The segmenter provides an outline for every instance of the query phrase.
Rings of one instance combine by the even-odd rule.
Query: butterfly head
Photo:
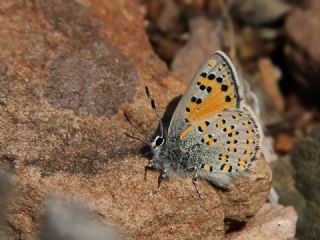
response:
[[[175,168],[176,167],[172,164],[176,165],[176,161],[173,161],[173,159],[178,159],[178,155],[177,157],[173,148],[172,150],[172,146],[169,140],[163,136],[159,135],[154,138],[154,139],[150,144],[151,149],[153,154],[152,158],[150,161],[148,166],[153,169],[156,169],[166,173],[167,176],[171,176]]]
[[[163,169],[163,167],[161,164],[162,161],[159,161],[161,153],[162,153],[164,148],[165,148],[166,142],[166,141],[163,136],[159,135],[154,138],[154,139],[150,144],[153,155],[153,157],[149,164],[150,164],[151,167],[157,169]]]

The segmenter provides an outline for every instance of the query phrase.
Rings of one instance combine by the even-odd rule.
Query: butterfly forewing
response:
[[[238,79],[234,68],[229,58],[222,51],[217,51],[216,53],[209,57],[209,59],[204,63],[196,74],[191,84],[182,97],[172,118],[169,129],[169,136],[173,136],[177,138],[182,139],[192,130],[197,123],[227,109],[231,109],[238,108],[240,101],[238,93]]]

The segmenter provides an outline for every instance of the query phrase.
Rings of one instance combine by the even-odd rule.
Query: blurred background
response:
[[[317,176],[320,169],[320,137],[319,116],[320,96],[319,92],[320,82],[320,49],[318,45],[320,41],[320,1],[272,0],[174,0],[144,0],[142,10],[145,17],[145,24],[150,40],[155,51],[166,63],[169,69],[182,81],[189,84],[198,68],[209,55],[220,49],[226,52],[236,65],[240,79],[245,90],[245,96],[263,123],[265,132],[264,152],[273,169],[273,184],[275,191],[270,197],[281,204],[294,206],[298,213],[297,239],[317,239],[320,235],[320,211],[318,207],[320,202],[320,181]]]

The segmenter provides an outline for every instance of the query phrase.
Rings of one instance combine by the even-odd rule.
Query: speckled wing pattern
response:
[[[169,129],[169,134],[176,134],[179,132],[183,136],[196,125],[196,123],[206,118],[211,117],[225,109],[230,109],[239,108],[240,101],[238,95],[238,82],[235,69],[229,58],[222,51],[218,51],[208,58],[208,59],[200,68],[194,77],[192,82],[180,100],[175,112],[174,112]]]
[[[189,152],[194,159],[199,175],[216,184],[222,187],[228,187],[233,176],[244,175],[249,167],[251,162],[258,157],[260,147],[262,138],[260,127],[256,120],[252,111],[249,107],[240,104],[241,100],[238,92],[239,85],[235,69],[230,60],[223,52],[218,51],[208,59],[195,76],[191,84],[180,101],[172,119],[169,129],[169,134],[179,145],[184,151]]]

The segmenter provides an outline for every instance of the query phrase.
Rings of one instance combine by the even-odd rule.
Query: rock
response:
[[[240,89],[240,95],[245,97],[246,102],[254,111],[256,115],[261,121],[265,126],[277,124],[283,120],[281,113],[277,109],[273,100],[261,82],[261,74],[252,75],[250,74],[246,74],[242,69],[237,66],[238,73],[241,84],[242,82],[242,86]]]
[[[251,77],[250,82],[252,87],[252,91],[256,94],[260,104],[260,117],[265,126],[279,124],[283,119],[281,114],[284,109],[284,100],[279,88],[278,81],[280,80],[281,74],[280,70],[272,64],[271,60],[267,58],[259,58],[257,66],[259,71],[256,75]]]
[[[145,24],[149,33],[149,37],[154,49],[160,57],[168,63],[170,63],[178,49],[180,49],[186,41],[185,38],[189,34],[185,34],[186,25],[184,20],[182,16],[183,10],[182,2],[173,1],[169,0],[152,0],[148,1],[142,1],[142,7],[145,13]]]
[[[283,156],[285,157],[281,157],[276,161],[272,162],[271,165],[273,176],[273,186],[279,195],[279,203],[288,206],[293,206],[298,213],[298,217],[304,212],[306,202],[303,195],[297,190],[294,177],[295,169],[293,165],[292,166],[292,161],[289,155]]]
[[[177,52],[174,58],[172,63],[171,68],[175,75],[182,81],[187,84],[189,84],[195,74],[206,59],[217,50],[221,49],[221,45],[219,41],[219,35],[223,33],[213,24],[213,22],[203,17],[198,17],[190,20],[191,35],[190,39],[186,45]]]
[[[286,0],[284,1],[294,6],[307,7],[310,3],[312,0],[306,0],[302,1],[298,0]]]
[[[7,223],[6,215],[8,214],[8,204],[12,196],[12,186],[7,175],[1,168],[0,170],[0,219],[0,239],[8,239],[10,230],[10,228]]]
[[[180,13],[178,5],[175,1],[165,0],[162,1],[163,6],[161,11],[159,15],[155,20],[158,27],[161,31],[166,32],[174,31],[175,26],[176,27],[174,23],[177,23],[180,16]]]
[[[320,234],[319,226],[320,224],[320,217],[319,219],[320,212],[319,208],[320,200],[320,181],[319,176],[320,160],[320,126],[318,125],[309,136],[296,145],[292,152],[292,162],[295,168],[296,173],[294,177],[298,190],[302,193],[306,200],[306,206],[302,213],[299,217],[297,232],[297,236],[302,239],[317,239]]]
[[[248,216],[253,216],[258,209],[257,206],[249,204],[251,202],[260,203],[259,207],[264,203],[268,196],[271,187],[272,175],[268,164],[263,156],[257,161],[255,161],[252,168],[249,176],[238,181],[235,182],[235,186],[228,191],[221,195],[222,200],[225,207],[225,218],[238,221],[242,221],[246,220]]]
[[[262,149],[263,149],[264,155],[268,163],[270,163],[277,160],[278,158],[278,156],[276,152],[275,153],[274,145],[274,141],[273,137],[264,135],[264,137]]]
[[[315,105],[315,101],[319,100],[318,90],[320,86],[318,79],[320,75],[320,49],[317,47],[320,40],[319,30],[320,26],[320,18],[319,14],[320,8],[320,2],[316,0],[312,0],[307,8],[295,8],[288,17],[285,26],[285,31],[288,39],[285,50],[286,57],[292,77],[298,86],[300,95],[305,102]]]
[[[286,103],[287,109],[285,112],[285,118],[289,122],[291,127],[298,131],[301,131],[308,134],[311,133],[317,123],[317,113],[318,115],[316,108],[310,109],[306,109],[298,95],[294,94],[290,94],[286,99]]]
[[[267,1],[261,0],[257,0],[253,1],[249,0],[244,1],[242,0],[236,0],[232,2],[230,8],[232,15],[240,19],[246,23],[254,25],[258,25],[271,23],[285,16],[290,11],[291,7],[283,1],[279,0],[271,0]]]
[[[279,81],[282,75],[280,69],[273,65],[270,59],[268,58],[261,58],[258,63],[258,67],[260,72],[260,77],[259,79],[261,84],[263,88],[270,97],[274,103],[274,107],[281,113],[284,109],[284,101],[283,97],[279,88]]]
[[[88,240],[86,239],[99,240],[109,239],[111,240],[115,239],[119,239],[119,234],[111,226],[107,226],[98,221],[94,215],[88,211],[86,207],[78,203],[74,202],[70,202],[55,198],[51,198],[47,203],[48,207],[44,216],[43,224],[40,235],[40,239],[43,240],[68,239],[69,240]]]
[[[245,226],[240,232],[236,232],[229,234],[228,239],[237,240],[269,239],[293,239],[295,235],[297,218],[298,218],[296,213],[293,207],[286,207],[278,205],[265,204],[256,214],[254,217],[249,220]]]
[[[285,133],[280,133],[276,135],[275,140],[275,150],[280,153],[285,154],[291,152],[292,148],[293,148],[294,144],[298,142],[298,139],[295,137]]]
[[[264,204],[271,186],[271,171],[263,156],[252,165],[252,173],[247,177],[237,179],[229,191],[220,190],[201,180],[200,187],[204,197],[199,200],[190,179],[176,178],[166,181],[160,193],[155,193],[159,173],[154,171],[148,174],[148,180],[144,182],[144,167],[149,160],[138,152],[144,146],[126,136],[134,130],[126,120],[125,114],[129,115],[139,129],[144,129],[144,137],[149,140],[153,136],[158,124],[144,93],[144,86],[148,85],[156,99],[161,112],[173,98],[182,93],[186,86],[169,73],[165,65],[153,52],[144,29],[144,21],[137,3],[131,0],[117,1],[102,1],[90,0],[82,1],[44,0],[26,1],[14,0],[0,4],[2,27],[0,42],[5,47],[0,53],[0,146],[0,159],[14,174],[14,185],[18,195],[10,203],[8,215],[12,238],[34,239],[40,231],[45,210],[45,199],[52,194],[69,201],[78,201],[86,203],[91,211],[104,223],[109,222],[123,233],[125,239],[167,239],[190,238],[225,239],[224,218],[244,221]]]

